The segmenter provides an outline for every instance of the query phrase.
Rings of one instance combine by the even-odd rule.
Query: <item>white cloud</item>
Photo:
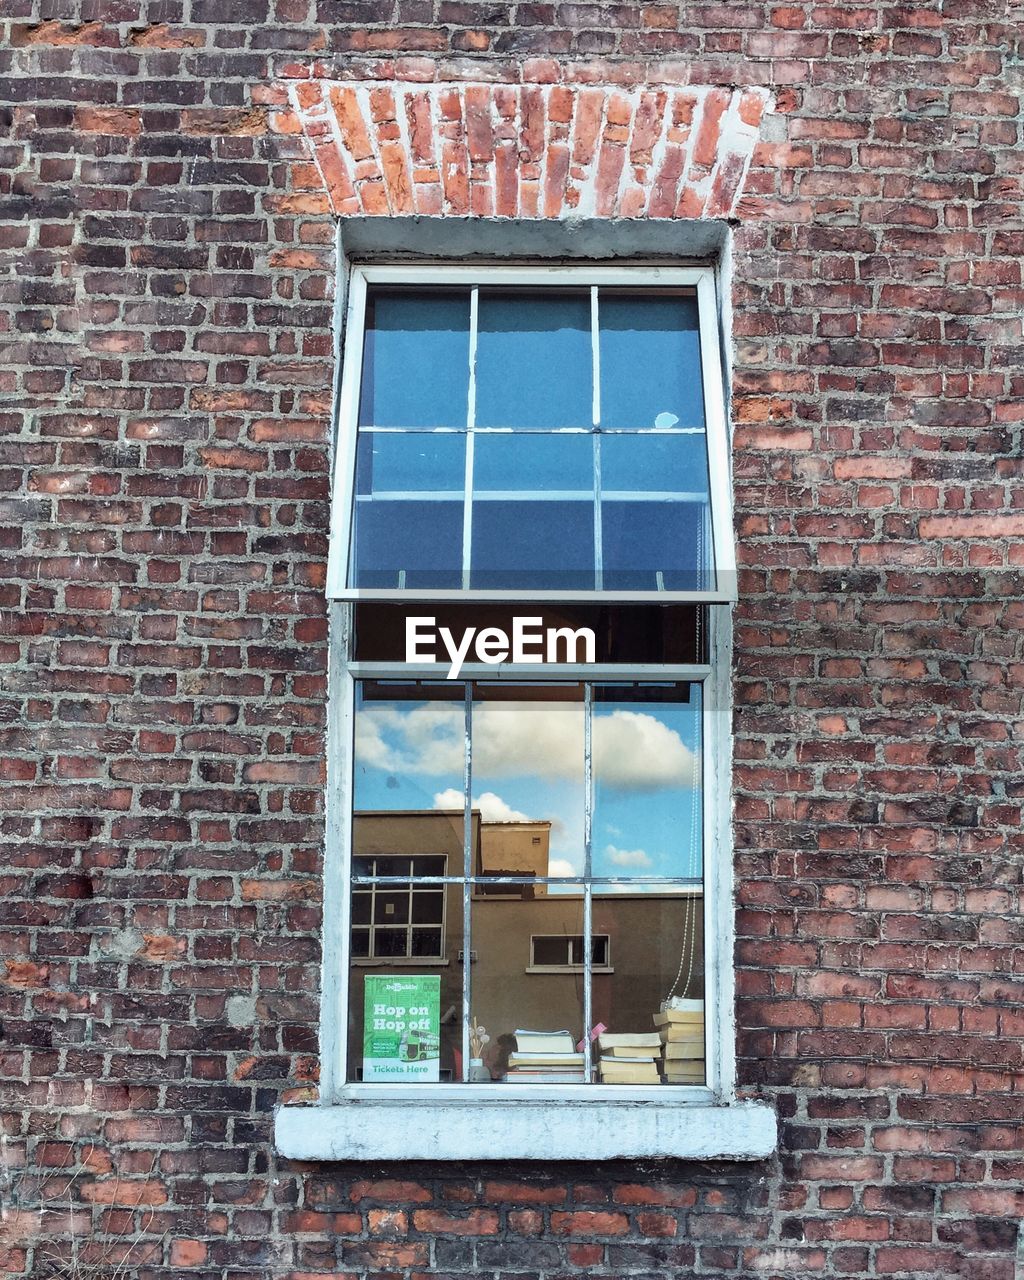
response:
[[[581,868],[574,865],[570,860],[563,858],[549,858],[548,875],[552,877],[566,877],[568,878],[581,876]]]
[[[620,849],[609,843],[605,849],[605,857],[613,864],[620,867],[649,867],[653,864],[650,857],[643,849],[628,850]]]
[[[513,808],[494,792],[488,791],[474,797],[473,808],[479,809],[483,822],[528,822],[532,820],[529,816]],[[438,809],[463,809],[463,792],[455,788],[450,788],[434,795],[434,807]]]
[[[693,786],[695,778],[695,759],[677,732],[652,714],[617,709],[609,715],[595,714],[593,728],[594,774],[597,782],[613,788],[652,791],[667,787]]]
[[[473,768],[477,778],[538,776],[544,779],[583,782],[583,707],[577,703],[540,703],[484,702],[474,709]],[[362,765],[407,775],[461,775],[464,763],[464,717],[461,705],[429,701],[407,707],[385,703],[365,705],[356,716],[355,740],[357,760]],[[616,709],[608,713],[595,713],[593,728],[594,776],[598,784],[612,789],[648,792],[670,787],[693,786],[695,776],[695,759],[676,731],[649,712]]]
[[[355,751],[357,763],[395,773],[441,775],[462,774],[464,750],[464,713],[461,706],[447,703],[427,702],[404,708],[393,704],[377,703],[364,706],[355,716]]]

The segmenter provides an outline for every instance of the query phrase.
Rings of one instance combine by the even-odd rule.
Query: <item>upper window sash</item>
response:
[[[721,369],[715,277],[712,267],[662,268],[407,266],[355,266],[350,276],[340,388],[327,584],[327,596],[341,600],[551,600],[568,601],[727,602],[736,598],[729,445]],[[412,431],[364,423],[360,447],[360,409],[367,416],[363,383],[368,291],[376,286],[452,289],[470,297],[467,341],[467,421],[455,428],[435,427],[436,416],[415,430],[441,465],[457,437],[464,452],[437,490],[361,492],[357,466],[366,474],[368,457],[378,464],[388,449],[403,448]],[[488,388],[483,389],[481,408],[486,426],[478,420],[476,379],[482,296],[487,309],[502,290],[563,291],[590,299],[593,403],[591,422],[551,428],[541,418],[520,429],[489,425],[501,419]],[[600,336],[598,312],[601,290],[624,289],[640,300],[648,290],[687,289],[695,294],[704,433],[683,424],[664,425],[674,414],[658,414],[658,426],[620,431],[600,424]],[[476,568],[470,543],[502,545],[501,503],[514,499],[531,508],[520,524],[547,545],[558,546],[559,519],[566,511],[575,514],[583,556],[595,555],[594,586],[582,585],[572,571],[549,583],[551,564],[538,564],[533,583],[501,571],[490,575]],[[460,561],[441,586],[389,571],[357,581],[353,575],[357,504],[364,517],[390,528],[392,514],[398,513],[413,546],[447,520],[447,537]],[[602,545],[633,538],[648,546],[671,538],[685,520],[703,522],[697,536],[710,542],[706,565],[680,571],[671,582],[651,569],[634,574],[602,566]],[[668,481],[666,493],[632,487],[628,477],[602,489],[602,471],[627,473],[636,439],[656,462],[659,451],[706,451],[707,502]],[[503,454],[515,439],[539,455],[547,448],[556,472],[593,440],[593,479],[586,489],[566,465],[565,491],[548,488],[500,490],[490,472],[502,476]],[[497,338],[486,330],[484,358],[493,362]],[[528,379],[528,370],[518,369],[516,379]],[[659,531],[659,511],[669,517]],[[363,537],[374,537],[368,524]]]

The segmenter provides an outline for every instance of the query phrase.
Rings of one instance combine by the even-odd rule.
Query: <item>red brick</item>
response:
[[[556,1211],[551,1213],[551,1230],[554,1235],[617,1236],[627,1233],[629,1229],[629,1221],[625,1214],[617,1212],[581,1211],[560,1212]]]

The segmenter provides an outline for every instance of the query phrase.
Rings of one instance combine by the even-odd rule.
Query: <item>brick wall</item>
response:
[[[4,1116],[0,1261],[11,1273],[42,1275],[78,1241],[80,1274],[109,1277],[122,1257],[141,1276],[231,1277],[605,1275],[1013,1277],[1022,1175],[1021,861],[1024,526],[1020,10],[1012,3],[493,4],[360,0],[8,0],[0,62],[0,461],[0,1087]],[[269,1140],[272,1106],[315,1082],[325,647],[324,584],[334,211],[366,194],[383,212],[431,185],[428,156],[411,155],[407,197],[381,172],[329,168],[372,157],[323,148],[314,124],[323,85],[518,85],[512,104],[603,88],[607,159],[649,202],[616,204],[600,156],[572,157],[552,208],[528,139],[501,166],[471,155],[465,174],[504,213],[514,167],[518,208],[565,213],[571,188],[627,216],[697,216],[682,179],[652,207],[656,175],[633,144],[645,100],[773,101],[724,207],[735,219],[734,463],[742,577],[735,684],[740,1076],[746,1088],[774,1099],[783,1122],[779,1158],[760,1166],[300,1167],[277,1161]],[[713,190],[717,150],[701,161],[704,200]],[[608,113],[617,93],[635,114],[627,123]]]

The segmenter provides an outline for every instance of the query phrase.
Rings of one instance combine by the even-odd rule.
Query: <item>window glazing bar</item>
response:
[[[594,433],[594,427],[557,427],[527,428],[511,426],[473,426],[475,434],[519,434],[524,436],[563,435],[590,435]],[[667,436],[672,435],[706,435],[705,427],[639,427],[613,427],[601,428],[601,434],[634,436],[643,435]],[[442,434],[465,434],[467,427],[436,427],[364,425],[359,427],[360,434],[398,434],[419,435]]]
[[[473,869],[472,813],[472,685],[466,684],[464,690],[464,856],[463,913],[462,1012],[461,1026],[462,1058],[462,1083],[469,1082],[470,981],[472,948],[471,893],[470,877]]]
[[[584,948],[583,961],[583,1024],[584,1078],[588,1085],[593,1084],[593,1045],[591,1037],[592,1017],[592,842],[592,819],[593,803],[592,770],[592,687],[589,683],[585,686],[584,717],[584,880],[583,925]]]
[[[467,428],[463,501],[462,583],[464,590],[470,587],[470,570],[472,546],[472,515],[474,468],[474,438],[476,403],[476,363],[478,304],[479,290],[474,286],[470,294],[469,369],[468,377]]]
[[[500,884],[518,886],[547,885],[573,887],[583,885],[583,874],[576,879],[563,877],[486,876],[476,875],[468,878],[461,876],[422,876],[410,874],[397,876],[351,876],[352,883],[362,885],[391,885],[408,886],[411,880],[416,885],[470,884],[475,887]],[[682,886],[701,886],[701,876],[682,876],[660,875],[656,876],[596,876],[592,878],[593,885],[616,884],[648,884]]]

